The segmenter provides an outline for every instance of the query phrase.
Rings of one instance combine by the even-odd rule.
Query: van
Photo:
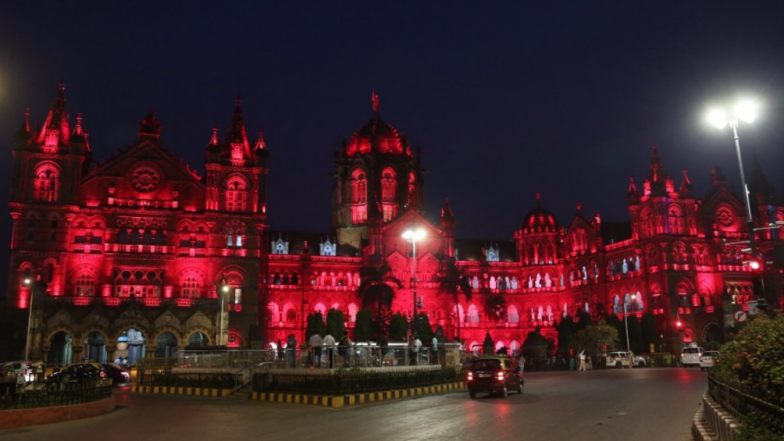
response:
[[[685,367],[693,366],[698,367],[700,366],[700,359],[701,355],[704,351],[704,349],[700,347],[686,347],[682,349],[680,360],[681,365]]]

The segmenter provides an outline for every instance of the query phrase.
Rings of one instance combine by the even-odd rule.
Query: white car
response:
[[[700,366],[700,357],[704,350],[703,348],[699,347],[686,347],[682,349],[680,360],[681,365],[685,367],[694,366]]]
[[[720,353],[719,351],[706,351],[701,354],[699,363],[701,370],[712,368],[715,364],[715,363],[719,361]]]
[[[15,382],[17,377],[19,373],[23,374],[25,382],[32,382],[34,379],[34,374],[28,361],[9,361],[11,362],[2,363],[6,373],[7,380]]]
[[[624,351],[617,351],[606,354],[606,366],[619,368],[630,367],[630,360],[633,360],[634,367],[646,367],[646,361],[642,356],[637,356],[632,353]]]

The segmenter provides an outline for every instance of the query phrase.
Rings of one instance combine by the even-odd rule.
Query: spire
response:
[[[32,135],[30,128],[30,121],[29,123],[30,112],[29,108],[27,108],[24,115],[24,119],[20,127],[16,133],[14,138],[17,145],[24,145],[28,143]]]
[[[377,93],[373,89],[371,96],[372,103],[374,115],[379,113],[379,97]]]
[[[447,223],[454,223],[455,219],[454,215],[450,206],[448,197],[446,197],[441,212],[441,220],[442,224]]]
[[[644,182],[644,191],[646,195],[660,196],[664,196],[670,193],[674,192],[674,183],[671,177],[666,172],[658,150],[657,144],[653,141],[652,146],[652,151],[650,171]]]
[[[235,102],[235,110],[227,133],[226,142],[231,150],[231,158],[234,160],[239,160],[251,157],[251,150],[247,135],[242,112],[241,103],[241,99],[238,97]]]
[[[679,188],[680,193],[685,195],[691,193],[694,189],[689,177],[688,177],[686,168],[682,170],[683,180]]]
[[[138,136],[140,140],[147,140],[157,142],[159,138],[161,130],[161,126],[154,115],[150,109],[147,114],[139,124]]]
[[[581,203],[578,202],[576,205],[576,209],[577,213],[581,213],[582,209],[582,207]]]
[[[209,146],[216,146],[219,144],[218,135],[218,128],[217,124],[214,124],[212,131],[212,135],[211,139],[209,143]]]
[[[266,144],[264,138],[264,132],[262,128],[259,133],[259,135],[254,147],[255,150],[266,150]]]
[[[65,83],[61,82],[57,94],[39,135],[38,142],[44,146],[56,148],[61,142],[67,141],[70,137],[70,130],[66,106],[65,91]]]
[[[627,198],[631,203],[631,201],[635,201],[639,199],[639,193],[634,182],[634,179],[631,175],[629,178],[629,185],[627,193]]]
[[[535,202],[537,207],[541,206],[541,194],[540,192],[536,192],[535,197]]]

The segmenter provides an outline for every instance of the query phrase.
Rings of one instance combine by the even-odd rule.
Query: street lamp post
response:
[[[627,304],[624,298],[623,306],[624,308],[624,321],[626,334],[627,352],[629,354],[630,362],[630,368],[633,368],[633,363],[634,359],[630,349],[630,343],[628,327],[628,317]],[[631,294],[631,302],[634,302],[636,298],[636,294]]]
[[[218,345],[225,344],[224,340],[225,320],[226,308],[225,303],[230,287],[226,283],[225,277],[221,279],[221,299],[220,322],[220,329],[218,341]]]
[[[734,140],[738,162],[745,203],[750,252],[753,258],[756,258],[756,254],[753,223],[749,194],[744,172],[738,134],[739,119],[749,123],[753,122],[756,118],[757,114],[757,109],[755,104],[749,101],[740,101],[730,113],[722,109],[715,109],[711,111],[708,116],[710,122],[718,128],[722,129],[729,124],[733,131]]]
[[[416,268],[417,261],[416,252],[416,242],[424,238],[425,234],[424,230],[420,229],[413,230],[408,228],[401,236],[412,244],[412,254],[413,260],[412,265],[413,277],[412,275],[413,289],[412,287],[413,295],[413,314],[410,323],[410,338],[413,338],[415,326],[415,322],[417,315],[417,281],[418,283]]]
[[[31,339],[31,332],[33,300],[35,288],[35,282],[28,277],[24,278],[24,285],[29,287],[28,318],[26,339],[25,350],[25,360],[29,360],[29,356]]]

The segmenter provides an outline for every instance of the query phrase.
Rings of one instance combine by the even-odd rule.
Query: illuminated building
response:
[[[247,137],[239,100],[223,142],[216,127],[206,148],[205,172],[201,175],[168,152],[159,141],[161,127],[151,113],[140,122],[137,142],[96,167],[91,165],[91,153],[80,115],[71,129],[62,86],[41,130],[31,130],[28,113],[16,138],[10,208],[14,220],[8,302],[11,309],[26,310],[32,289],[42,290],[33,305],[33,356],[56,364],[79,358],[166,356],[181,348],[206,344],[246,348],[264,347],[293,334],[303,343],[306,315],[315,311],[342,310],[350,330],[362,305],[357,295],[361,267],[386,262],[405,287],[397,292],[391,310],[411,315],[411,245],[401,235],[414,224],[427,232],[417,244],[416,278],[423,311],[451,337],[461,319],[461,335],[470,347],[480,345],[487,331],[500,346],[518,350],[528,333],[538,327],[546,338],[556,341],[555,322],[582,309],[596,319],[627,310],[637,316],[652,313],[668,348],[677,340],[724,340],[729,309],[742,308],[753,297],[754,272],[744,262],[741,245],[726,245],[745,239],[745,209],[716,168],[710,190],[698,198],[685,171],[680,186],[667,174],[654,144],[649,172],[639,192],[632,178],[627,190],[630,223],[602,222],[599,215],[585,216],[580,207],[566,225],[559,222],[537,194],[533,208],[509,241],[469,241],[455,238],[454,229],[458,217],[446,201],[436,224],[425,217],[423,175],[420,150],[380,117],[378,97],[373,94],[373,115],[334,155],[332,228],[322,233],[266,232],[267,150],[262,136],[252,145]],[[456,257],[458,266],[465,267],[475,292],[472,299],[456,308],[451,298],[437,292],[440,256]],[[771,202],[773,194],[757,166],[752,181],[759,226],[784,220],[784,208]],[[506,304],[500,317],[484,311],[488,296],[501,296]],[[758,248],[768,250],[779,241],[777,229],[761,231]],[[676,316],[685,324],[679,334],[672,327]],[[40,282],[25,286],[24,279],[40,277]]]

